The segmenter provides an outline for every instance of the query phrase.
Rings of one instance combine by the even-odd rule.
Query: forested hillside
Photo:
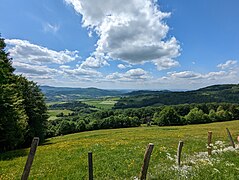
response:
[[[114,107],[115,109],[124,108],[136,108],[149,106],[170,105],[184,104],[199,103],[223,102],[232,103],[238,103],[239,101],[239,85],[229,84],[225,85],[216,85],[207,87],[192,91],[179,92],[163,91],[135,91],[127,94],[123,97],[116,103]]]
[[[42,91],[46,96],[48,101],[69,101],[76,100],[82,98],[94,98],[106,96],[118,96],[123,94],[124,92],[125,91],[113,90],[106,90],[95,88],[78,88],[60,87],[42,86],[40,87]]]

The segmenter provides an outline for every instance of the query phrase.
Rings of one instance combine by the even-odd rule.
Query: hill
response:
[[[234,179],[238,179],[239,175],[238,166],[239,166],[238,155],[238,150],[229,147],[230,145],[225,128],[229,127],[235,141],[238,131],[239,121],[226,122],[198,125],[162,127],[144,127],[120,129],[102,130],[84,132],[48,139],[46,143],[38,147],[31,171],[29,179],[88,179],[87,158],[88,150],[93,152],[94,179],[135,179],[139,174],[142,165],[145,150],[148,143],[153,143],[154,147],[148,171],[148,179],[195,179],[200,180],[219,179],[223,180]],[[0,179],[20,179],[21,175],[23,171],[29,149],[21,149],[0,154]],[[177,150],[177,145],[180,140],[184,141],[182,156],[182,168],[178,168],[175,157]],[[213,153],[212,157],[207,157],[207,132],[212,130],[213,136]]]
[[[46,95],[47,101],[69,101],[76,100],[84,98],[96,98],[110,96],[118,96],[123,94],[124,92],[125,91],[115,90],[106,90],[95,88],[79,88],[61,87],[44,86],[40,86],[40,88],[45,95]]]
[[[199,103],[223,102],[232,103],[238,103],[239,101],[239,85],[233,84],[228,84],[224,85],[216,85],[210,86],[196,90],[190,91],[175,92],[169,91],[163,90],[165,91],[134,91],[126,94],[116,103],[114,107],[115,109],[124,108],[136,108],[149,106],[170,105],[184,104]]]

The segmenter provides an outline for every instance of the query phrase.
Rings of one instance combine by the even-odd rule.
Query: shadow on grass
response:
[[[28,155],[29,151],[29,149],[21,149],[17,150],[14,150],[1,153],[0,154],[0,161],[5,161],[12,160],[19,157],[24,157]]]
[[[20,149],[3,152],[0,152],[0,161],[6,161],[15,159],[15,158],[28,156],[30,150],[28,149],[30,148],[23,148],[25,149]],[[47,140],[45,141],[41,144],[39,144],[39,146],[43,146],[53,144],[55,143],[51,143],[49,140]]]
[[[54,144],[56,144],[49,141],[51,140],[46,140],[42,143],[38,145],[41,146],[49,145]]]

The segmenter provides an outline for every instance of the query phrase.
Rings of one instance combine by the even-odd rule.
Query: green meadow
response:
[[[61,110],[48,110],[49,117],[48,120],[53,120],[57,119],[57,115],[61,113],[65,114],[63,115],[68,115],[68,114],[73,112],[73,111],[65,109]]]
[[[178,126],[160,127],[156,126],[148,127],[144,126],[135,128],[116,129],[91,131],[50,138],[43,144],[38,147],[30,174],[30,179],[88,179],[88,172],[87,153],[91,150],[93,153],[94,179],[137,179],[141,168],[146,147],[148,143],[153,143],[154,147],[149,166],[147,178],[150,179],[203,179],[239,179],[239,151],[231,148],[225,128],[229,128],[235,141],[239,133],[239,121],[231,121],[225,122],[197,125]],[[29,149],[22,149],[4,153],[0,155],[0,180],[11,179],[20,179],[28,155]],[[207,132],[212,130],[213,136],[213,156],[207,157]],[[182,164],[179,168],[176,163],[176,156],[178,143],[181,139],[184,143],[182,157]]]
[[[94,106],[99,109],[105,109],[103,110],[111,109],[112,109],[112,108],[117,102],[119,98],[115,97],[109,97],[111,98],[95,99],[86,99],[81,102],[88,104],[89,105],[90,105]]]

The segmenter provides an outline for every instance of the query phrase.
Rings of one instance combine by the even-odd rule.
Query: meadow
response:
[[[63,113],[63,115],[68,115],[68,114],[73,112],[73,111],[65,109],[61,109],[63,110],[48,110],[49,117],[48,120],[53,120],[57,119],[57,115],[61,113]]]
[[[152,154],[148,171],[148,179],[239,179],[239,171],[238,150],[231,148],[225,128],[229,128],[235,141],[239,133],[239,121],[224,122],[198,125],[175,126],[161,127],[156,126],[148,127],[144,126],[135,128],[100,130],[79,133],[56,137],[48,139],[45,143],[39,146],[34,160],[30,175],[30,179],[88,179],[87,158],[87,152],[93,151],[94,179],[137,179],[141,168],[146,147],[148,143],[153,143],[155,146]],[[20,179],[27,157],[29,149],[22,149],[4,153],[0,155],[0,179]],[[178,168],[175,157],[179,140],[185,141],[182,154],[182,166]],[[213,144],[214,148],[212,157],[207,156],[207,131],[213,131]]]
[[[108,109],[112,109],[112,108],[117,102],[119,98],[117,97],[108,97],[108,98],[92,99],[88,99],[82,100],[83,103],[94,106],[99,109],[107,110]]]

